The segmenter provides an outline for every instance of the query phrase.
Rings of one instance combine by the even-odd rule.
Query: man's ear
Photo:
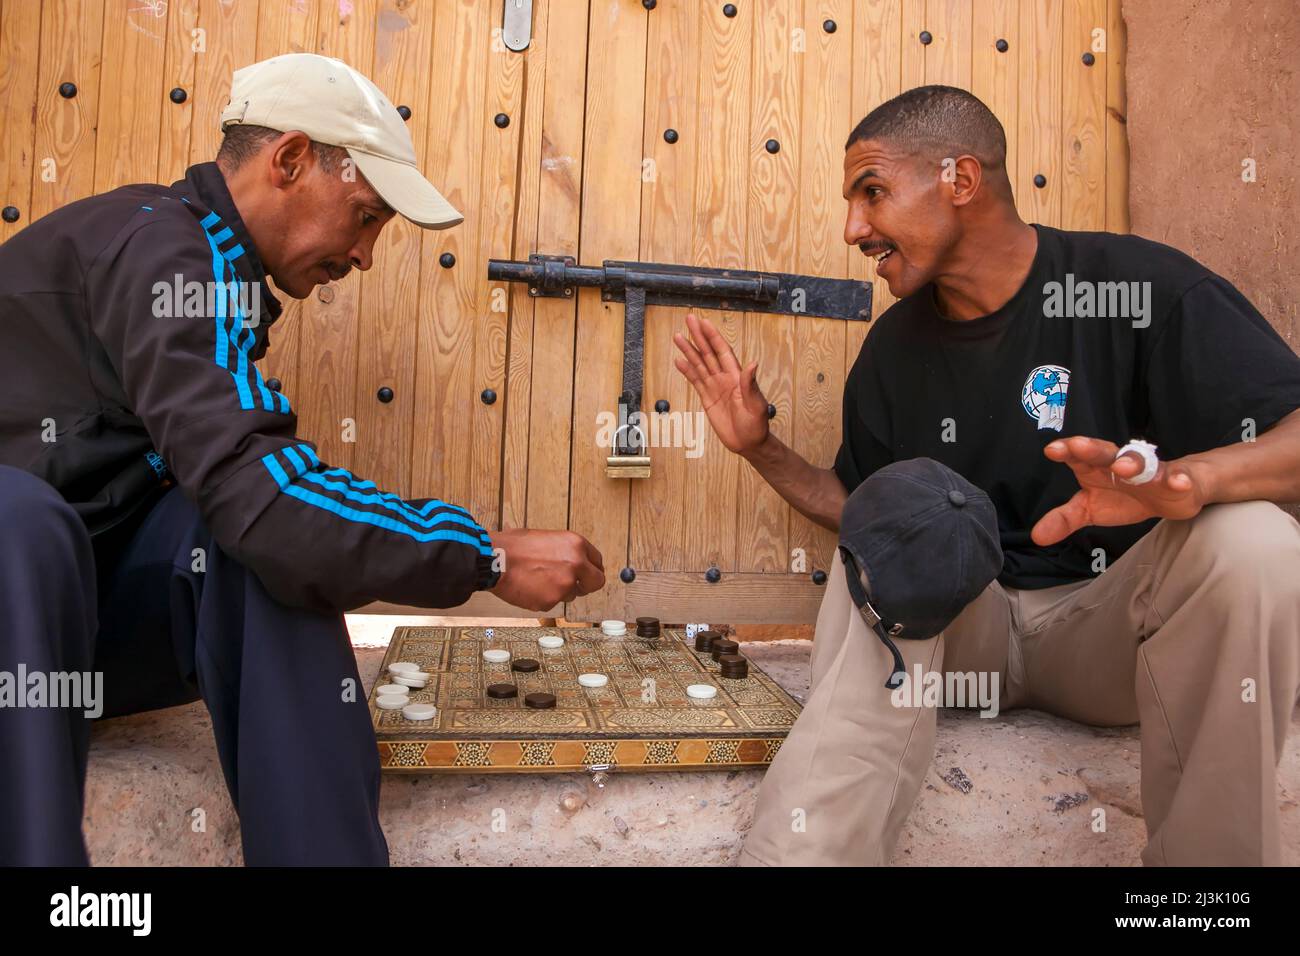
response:
[[[311,142],[308,136],[300,131],[284,132],[270,147],[270,163],[272,183],[276,188],[284,188],[296,183],[301,183],[305,177],[309,164],[313,158]]]
[[[982,166],[978,159],[968,154],[945,161],[944,178],[952,187],[952,201],[955,206],[963,206],[969,203],[978,192],[982,183]]]

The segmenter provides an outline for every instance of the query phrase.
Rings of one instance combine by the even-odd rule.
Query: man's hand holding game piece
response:
[[[1208,495],[1197,479],[1193,468],[1179,462],[1160,462],[1153,478],[1141,484],[1131,484],[1116,479],[1132,479],[1143,472],[1145,463],[1141,454],[1131,452],[1117,458],[1118,446],[1108,441],[1078,436],[1051,442],[1044,449],[1045,457],[1066,464],[1074,471],[1081,489],[1066,503],[1050,511],[1037,522],[1031,533],[1033,541],[1040,546],[1051,545],[1086,526],[1119,526],[1137,523],[1153,518],[1188,519],[1195,516],[1208,501]]]
[[[675,366],[691,383],[699,394],[711,425],[726,448],[743,456],[757,449],[768,435],[767,401],[756,383],[757,361],[741,367],[730,345],[711,322],[691,314],[686,317],[690,338],[679,332],[674,334],[674,342],[682,355],[674,359]]]
[[[558,604],[601,589],[605,582],[602,555],[585,537],[571,531],[513,529],[499,531],[491,536],[494,547],[503,549],[505,557],[501,575],[493,591],[501,599],[517,607],[535,611],[546,611]]]

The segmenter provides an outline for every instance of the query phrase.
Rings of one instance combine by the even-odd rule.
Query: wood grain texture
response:
[[[373,268],[362,284],[357,318],[358,350],[356,418],[359,438],[355,468],[382,488],[410,497],[410,466],[416,409],[413,356],[416,347],[418,302],[423,282],[420,228],[396,215],[380,234],[375,246]],[[394,105],[405,105],[412,111],[407,126],[415,142],[423,142],[430,122],[430,61],[436,18],[434,0],[413,3],[383,0],[377,15],[372,79]],[[393,389],[393,401],[384,404],[373,398],[383,386]]]
[[[521,140],[524,68],[523,58],[499,44],[490,44],[487,62],[487,85],[483,110],[485,117],[505,113],[511,120],[505,128],[486,126],[480,163],[482,180],[480,191],[478,246],[473,268],[479,280],[476,308],[472,417],[475,475],[465,503],[488,529],[498,528],[500,508],[503,418],[507,412],[505,378],[508,320],[508,311],[492,307],[492,290],[484,280],[489,257],[509,257],[513,248]],[[504,4],[492,4],[491,30],[500,29]],[[499,398],[489,405],[477,398],[484,389],[492,389]]]
[[[1106,231],[1125,233],[1130,232],[1129,201],[1129,148],[1127,132],[1127,105],[1124,64],[1126,60],[1127,30],[1121,11],[1121,0],[1107,0],[1106,52],[1098,56],[1106,68]]]
[[[972,30],[973,5],[967,0],[926,0],[926,26],[933,38],[925,53],[925,79],[927,84],[938,84],[970,89],[972,74]]]
[[[180,0],[169,5],[164,40],[165,47],[163,105],[160,116],[157,169],[156,180],[162,183],[171,183],[183,177],[191,163],[214,160],[216,149],[196,160],[192,151],[192,133],[199,96],[196,79],[199,57],[205,58],[205,77],[212,79],[206,60],[210,51],[215,58],[221,59],[221,35],[219,31],[213,37],[217,44],[208,48],[206,31],[200,28],[200,0]],[[181,104],[171,102],[166,95],[172,89],[182,89],[188,96]],[[224,92],[229,93],[229,78],[228,74],[223,81]],[[228,97],[222,95],[222,106]]]
[[[629,259],[846,276],[873,282],[876,317],[894,302],[871,261],[843,243],[842,146],[854,123],[900,90],[931,82],[969,88],[990,106],[1007,130],[1009,172],[1023,218],[1072,229],[1128,230],[1123,21],[1119,0],[757,0],[727,19],[718,4],[663,0],[649,13],[637,0],[534,0],[533,43],[525,53],[505,52],[497,36],[502,4],[483,0],[0,0],[0,113],[5,125],[0,184],[22,218],[0,226],[0,240],[66,202],[130,182],[173,180],[191,163],[214,158],[232,69],[281,52],[312,51],[342,57],[407,106],[421,169],[467,217],[460,226],[434,233],[395,220],[380,236],[373,269],[284,306],[262,374],[279,379],[322,457],[409,496],[437,496],[466,505],[488,526],[569,527],[590,537],[606,555],[607,590],[558,611],[578,619],[664,608],[684,618],[729,614],[732,620],[811,621],[820,590],[789,570],[792,548],[805,549],[809,570],[827,565],[835,538],[796,514],[709,431],[702,458],[688,458],[682,440],[651,448],[652,476],[645,481],[609,480],[596,438],[598,412],[613,412],[621,381],[623,308],[586,291],[570,299],[533,299],[522,285],[486,282],[487,258],[571,254],[584,264]],[[838,446],[843,385],[870,325],[809,318],[711,312],[742,361],[759,361],[759,383],[778,410],[774,431],[816,464],[829,465]],[[685,310],[651,306],[647,314],[644,413],[667,398],[677,427],[701,406],[673,364],[672,332],[684,328]],[[1098,26],[1107,32],[1092,68],[1080,62]],[[64,78],[80,87],[74,100],[56,94]],[[354,419],[356,443],[343,442],[342,419]],[[638,572],[630,588],[617,578],[626,563]],[[54,180],[41,178],[43,158],[53,158]],[[176,85],[189,95],[179,106],[166,95]],[[723,571],[716,586],[703,578],[710,565]],[[382,385],[395,391],[391,404],[376,401]],[[457,257],[451,270],[438,265],[444,251]],[[479,401],[488,386],[498,393],[495,405]],[[511,116],[504,130],[491,122],[498,111]]]
[[[234,4],[220,0],[199,0],[197,29],[201,30],[206,49],[203,53],[194,53],[193,84],[187,104],[192,114],[189,160],[190,164],[214,160],[221,142],[220,116],[229,102],[230,84],[233,71],[257,61],[257,34],[260,0],[242,0]],[[182,32],[182,42],[194,39],[189,29]]]
[[[689,263],[712,268],[745,268],[750,160],[749,109],[752,39],[755,9],[740,3],[736,17],[726,17],[718,4],[700,4],[696,127],[700,150],[696,153],[694,247]],[[738,550],[736,490],[741,461],[715,440],[706,442],[702,456],[686,460],[679,501],[684,523],[683,562],[686,569],[716,567],[725,572],[735,570]],[[734,350],[740,351],[743,313],[700,309],[697,313],[713,322]],[[692,411],[703,408],[693,393],[689,407]]]
[[[1016,181],[1017,205],[1024,221],[1060,227],[1063,194],[1061,137],[1063,127],[1061,109],[1062,87],[1062,33],[1063,9],[1061,4],[1021,0],[1019,21],[1020,39],[1018,50],[1019,90]],[[1040,174],[1046,177],[1046,185],[1041,188],[1034,185],[1034,177]]]
[[[579,247],[579,262],[637,259],[639,243],[647,30],[646,12],[641,6],[614,0],[593,0],[590,9],[585,96],[586,114],[583,147],[582,231]],[[598,289],[581,289],[578,294],[578,348],[575,355],[575,381],[569,527],[589,539],[605,557],[606,587],[566,606],[565,617],[581,619],[623,603],[625,586],[617,573],[628,553],[629,481],[607,478],[604,461],[610,450],[596,443],[599,412],[616,413],[621,384],[623,306],[601,302]]]
[[[37,83],[41,45],[41,10],[39,5],[8,0],[0,9],[0,109],[6,121],[3,145],[0,149],[0,187],[4,192],[0,205],[17,208],[20,217],[13,223],[0,221],[0,240],[6,239],[32,222],[32,203],[33,177],[36,167],[34,152],[36,135]]]
[[[1062,223],[1069,223],[1069,228],[1090,231],[1104,230],[1106,223],[1106,60],[1103,53],[1093,53],[1094,63],[1090,67],[1083,62],[1083,55],[1092,52],[1094,30],[1106,31],[1106,0],[1066,0],[1063,11],[1062,42],[1062,184]]]
[[[927,0],[901,0],[901,91],[925,85],[926,65],[928,47],[921,42],[920,34],[927,30]]]
[[[429,88],[437,107],[431,111],[424,148],[424,173],[465,217],[464,223],[444,231],[425,231],[421,237],[421,289],[415,375],[416,409],[411,470],[412,491],[419,496],[436,496],[469,508],[477,477],[494,482],[489,474],[499,468],[499,456],[481,457],[474,445],[474,424],[480,386],[476,388],[475,354],[486,265],[481,261],[482,154],[486,137],[497,133],[487,96],[492,5],[460,0],[438,3]],[[437,260],[446,251],[457,257],[454,269],[441,269]]]
[[[94,192],[103,192],[129,183],[154,181],[157,172],[162,109],[176,106],[166,99],[170,88],[164,83],[168,16],[174,9],[156,0],[109,0],[105,8],[103,35],[103,63],[101,67]]]
[[[799,201],[803,73],[808,46],[825,34],[818,22],[805,22],[804,4],[795,0],[779,0],[770,4],[754,25],[751,129],[750,134],[750,214],[748,218],[748,268],[783,272],[797,259],[801,205]],[[738,468],[736,499],[736,571],[785,573],[789,569],[789,506],[750,465],[741,461]],[[777,408],[777,416],[769,423],[775,434],[789,443],[794,409],[794,317],[746,312],[743,321],[740,363],[758,362],[758,380],[768,402]],[[783,146],[775,155],[764,148],[767,139],[776,139]],[[826,9],[824,19],[843,16],[841,9]],[[852,44],[848,31],[837,35],[841,44]]]
[[[543,82],[530,86],[530,99],[541,103],[540,139],[527,155],[535,155],[538,197],[535,220],[535,239],[527,244],[516,242],[516,258],[522,259],[532,252],[577,256],[582,216],[581,204],[584,163],[584,112],[573,105],[585,99],[588,52],[587,43],[574,42],[573,37],[587,37],[588,6],[559,2],[547,6],[547,36],[558,39],[549,45]],[[527,407],[528,439],[526,467],[526,519],[529,527],[568,528],[571,485],[571,461],[574,455],[574,390],[577,302],[570,299],[540,299],[533,302],[523,287],[516,284],[511,293],[517,311],[520,300],[528,298],[533,309],[533,357]]]
[[[1019,29],[1018,0],[984,0],[974,5],[972,29],[972,70],[970,90],[988,106],[1002,124],[1007,140],[1007,162],[1013,195],[1018,197],[1021,184],[1016,167],[1018,136],[1018,105],[1019,101],[1018,66]],[[997,50],[997,40],[1005,40],[1009,46],[1005,52]]]
[[[97,115],[100,89],[100,72],[104,9],[100,0],[48,0],[41,7],[39,84],[35,118],[36,131],[32,173],[32,194],[28,221],[33,221],[67,203],[93,194]],[[57,92],[63,82],[76,83],[77,95],[66,99]],[[52,161],[52,178],[46,175],[46,161]],[[5,125],[6,140],[16,129]]]
[[[694,5],[675,3],[656,10],[648,19],[647,59],[640,257],[655,262],[688,263],[693,261],[695,173],[701,145],[696,130],[700,18]],[[683,447],[650,447],[651,479],[630,481],[631,515],[628,565],[641,574],[648,571],[683,570],[686,515],[681,503],[689,463]],[[677,351],[672,342],[672,333],[685,330],[685,310],[648,306],[645,327],[645,381],[643,411],[652,416],[655,402],[662,398],[670,403],[670,421],[692,429],[691,437],[698,440],[698,403],[688,382],[672,364]],[[668,128],[676,131],[679,139],[673,144],[663,138]],[[717,442],[710,431],[703,440]]]
[[[515,528],[527,525],[531,412],[534,379],[536,299],[528,295],[527,288],[517,283],[500,283],[489,292],[493,309],[498,301],[508,304],[508,333],[506,353],[506,378],[501,483],[501,528]],[[531,45],[522,60],[523,92],[517,197],[509,258],[524,259],[537,248],[541,194],[545,90],[548,68],[551,6],[548,0],[535,2]],[[566,425],[557,449],[549,449],[567,470],[569,408],[560,419]],[[559,485],[557,497],[567,503],[567,482]],[[578,8],[584,23],[581,33],[585,33],[585,10]],[[571,235],[577,236],[576,216]],[[564,366],[566,371],[571,368],[571,358]],[[564,527],[564,520],[550,527]]]
[[[641,575],[624,591],[622,603],[606,605],[613,617],[633,620],[636,616],[651,615],[666,621],[686,621],[701,618],[711,621],[734,623],[789,623],[814,620],[825,588],[815,585],[808,574],[726,573],[716,584],[708,583],[702,574],[683,572],[662,572]]]

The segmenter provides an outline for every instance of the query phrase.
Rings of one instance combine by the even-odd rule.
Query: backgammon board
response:
[[[395,630],[376,685],[388,682],[391,662],[413,662],[432,675],[426,687],[410,691],[410,701],[436,704],[437,714],[431,721],[410,721],[400,711],[377,708],[373,687],[369,702],[383,769],[404,772],[559,772],[597,769],[650,770],[738,769],[769,764],[798,715],[800,706],[751,660],[745,679],[723,679],[708,653],[696,652],[681,629],[664,627],[658,639],[607,636],[598,628],[510,627],[400,627]],[[533,673],[512,672],[510,663],[488,663],[482,653],[489,648],[510,650],[513,660],[530,657],[542,665]],[[555,707],[538,711],[525,706],[524,696],[535,691],[555,694]],[[519,697],[495,700],[486,694],[488,684],[515,683]],[[687,685],[708,683],[719,689],[714,699],[700,700],[687,696]],[[603,673],[610,679],[603,688],[586,688],[578,683],[578,674]],[[562,648],[540,648],[537,638],[547,634],[564,638]]]

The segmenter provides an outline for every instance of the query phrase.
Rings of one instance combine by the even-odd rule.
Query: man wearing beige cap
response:
[[[90,720],[203,699],[211,715],[223,772],[241,823],[245,861],[250,864],[386,864],[389,852],[378,822],[379,766],[368,712],[341,612],[377,600],[429,608],[455,606],[483,588],[520,607],[541,610],[604,586],[601,556],[584,538],[566,531],[485,531],[464,508],[434,499],[405,500],[318,458],[312,443],[299,437],[288,398],[268,386],[254,366],[282,309],[267,282],[296,299],[371,262],[376,236],[395,213],[429,229],[453,227],[463,218],[420,173],[411,139],[396,109],[375,85],[339,60],[293,53],[236,71],[217,162],[195,165],[174,185],[131,185],[64,206],[0,245],[0,319],[7,346],[0,354],[0,753],[0,864],[83,864],[88,860],[80,828]],[[176,840],[203,841],[186,806],[168,823]],[[56,700],[55,686],[77,693]]]

